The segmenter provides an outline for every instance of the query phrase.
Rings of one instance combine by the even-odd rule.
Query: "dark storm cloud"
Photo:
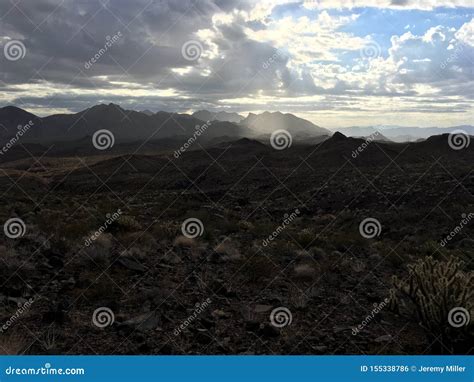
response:
[[[79,0],[26,0],[16,1],[0,1],[0,48],[11,40],[20,40],[26,47],[25,59],[10,61],[1,57],[0,83],[1,103],[12,103],[35,109],[62,109],[77,111],[101,102],[115,102],[126,108],[178,111],[205,108],[231,107],[236,110],[275,109],[280,107],[277,98],[281,97],[295,110],[346,110],[355,97],[415,97],[420,95],[412,84],[426,85],[425,89],[438,88],[442,90],[438,98],[455,96],[472,97],[472,47],[466,42],[450,64],[444,65],[457,49],[449,51],[448,46],[455,33],[449,28],[437,30],[430,40],[420,35],[394,39],[386,61],[382,64],[375,59],[364,67],[356,47],[354,62],[344,62],[343,46],[351,46],[342,40],[354,38],[336,28],[347,25],[342,16],[320,13],[321,19],[307,24],[290,13],[303,11],[301,2],[278,6],[270,13],[252,8],[265,2],[234,0]],[[182,52],[182,45],[191,40],[197,40],[202,46],[201,58],[187,61]],[[457,98],[455,107],[468,109],[470,105]],[[250,104],[239,104],[232,99],[257,99]],[[273,97],[273,104],[257,101],[258,97]],[[313,96],[322,98],[301,101],[297,98]],[[290,18],[292,23],[287,24],[278,17]],[[306,44],[300,41],[309,37],[315,39]],[[360,40],[369,42],[371,38],[361,35]],[[337,43],[330,41],[337,31]],[[361,100],[356,107],[365,110]],[[308,27],[316,26],[314,31],[304,30]],[[284,47],[278,43],[288,38]]]
[[[245,79],[256,76],[262,65],[275,50],[270,45],[247,40],[241,25],[223,25],[216,41],[220,51],[226,55],[225,61],[219,57],[207,63],[210,70],[217,74],[210,79],[202,78],[202,68],[191,73],[185,81],[170,70],[198,65],[199,61],[188,61],[182,56],[181,47],[187,40],[197,39],[195,32],[212,26],[212,16],[216,13],[228,12],[234,9],[250,9],[250,2],[209,0],[191,1],[151,1],[147,0],[133,1],[124,0],[104,1],[56,1],[41,0],[20,2],[17,6],[7,1],[0,3],[1,25],[0,36],[5,44],[8,38],[21,40],[26,47],[26,59],[17,61],[3,60],[0,88],[12,91],[12,85],[41,83],[48,82],[59,88],[107,89],[115,87],[109,81],[129,82],[155,86],[160,89],[173,88],[191,95],[198,89],[204,99],[207,95],[221,97],[242,87]],[[110,37],[120,33],[120,38],[94,64],[87,67],[87,63],[102,49]],[[249,92],[264,86],[268,79],[260,77],[254,80],[252,88],[246,88]],[[202,42],[204,53],[211,48],[206,42]]]

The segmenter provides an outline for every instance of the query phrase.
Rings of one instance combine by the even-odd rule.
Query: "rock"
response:
[[[296,266],[295,265],[294,272],[296,279],[307,280],[309,281],[312,280],[316,277],[316,271],[314,267],[308,264],[300,264]]]
[[[217,318],[229,318],[230,316],[231,315],[227,313],[222,310],[218,309],[216,309],[211,313],[212,317]]]
[[[247,331],[253,332],[257,332],[260,328],[260,323],[257,321],[251,320],[249,320],[245,322],[245,327]]]
[[[267,305],[257,304],[253,309],[255,313],[264,313],[269,311],[273,308],[272,307],[271,305]]]
[[[352,330],[352,328],[351,327],[341,326],[337,326],[333,327],[333,329],[334,334],[335,333],[339,333],[339,332]]]
[[[313,346],[313,350],[314,350],[319,353],[325,353],[327,349],[327,346],[323,345],[318,345],[320,346]]]
[[[122,328],[127,328],[133,330],[147,331],[156,329],[160,323],[160,316],[156,311],[152,311],[135,317],[124,322],[118,326]]]
[[[258,334],[264,337],[272,338],[277,337],[280,335],[280,331],[275,327],[273,325],[267,324],[262,324],[260,327]]]
[[[376,264],[378,264],[382,259],[380,255],[378,254],[373,254],[369,256],[369,263]]]
[[[197,330],[194,334],[194,339],[200,344],[207,345],[213,341],[212,337],[206,332],[198,331]]]
[[[457,243],[457,247],[460,248],[474,248],[474,240],[468,238],[464,238]]]
[[[24,305],[27,301],[25,298],[21,297],[8,297],[8,299],[7,301],[13,305],[17,306],[15,307],[20,307]]]
[[[167,253],[161,257],[161,261],[165,263],[172,264],[177,264],[182,263],[182,262],[181,258],[175,253],[173,252],[169,252]]]
[[[203,318],[200,319],[200,322],[204,328],[209,329],[210,329],[215,326],[215,322],[209,319],[203,317]]]
[[[241,254],[232,242],[228,241],[224,241],[217,245],[209,256],[208,261],[215,263],[221,263],[226,262],[235,261],[241,258]]]
[[[147,271],[147,268],[142,265],[135,260],[131,258],[125,257],[120,257],[117,261],[117,263],[125,268],[136,272],[143,273]]]
[[[386,342],[391,342],[392,340],[392,336],[389,334],[385,335],[383,335],[375,339],[375,342],[379,343]]]

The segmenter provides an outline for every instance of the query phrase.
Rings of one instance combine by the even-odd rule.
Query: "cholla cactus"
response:
[[[468,335],[473,326],[469,315],[474,311],[473,290],[474,272],[465,273],[461,270],[462,262],[453,257],[446,262],[438,261],[429,256],[408,266],[409,274],[405,281],[394,276],[393,281],[395,288],[391,292],[391,306],[396,310],[400,309],[398,293],[410,300],[422,325],[430,335],[440,339],[444,345],[453,341],[455,336],[457,341],[461,334]],[[450,314],[456,308],[467,312],[465,322],[462,326],[454,325],[450,321]]]

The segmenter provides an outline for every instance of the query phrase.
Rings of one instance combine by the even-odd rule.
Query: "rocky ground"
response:
[[[474,226],[467,224],[444,246],[439,243],[474,210],[473,147],[455,153],[437,142],[406,145],[374,144],[354,159],[350,154],[361,142],[338,135],[319,145],[297,146],[279,152],[258,142],[246,140],[188,152],[177,158],[165,151],[152,155],[95,156],[59,158],[39,157],[3,162],[0,171],[0,221],[18,217],[24,224],[19,235],[2,235],[0,242],[0,322],[4,323],[0,335],[0,353],[54,354],[415,354],[448,353],[454,350],[438,346],[413,315],[391,309],[388,299],[393,276],[406,277],[407,265],[427,255],[442,260],[451,255],[463,260],[466,273],[473,270]],[[359,224],[368,217],[381,223],[373,239],[362,236]],[[182,225],[189,218],[195,225]]]

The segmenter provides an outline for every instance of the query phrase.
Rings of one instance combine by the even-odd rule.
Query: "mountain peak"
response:
[[[331,139],[334,141],[341,141],[347,139],[347,136],[343,134],[338,131],[337,131],[332,135]]]
[[[239,123],[244,117],[235,112],[219,111],[213,112],[206,110],[198,110],[192,114],[192,116],[203,121],[215,121]]]
[[[330,131],[320,127],[307,120],[298,117],[292,114],[284,114],[278,111],[272,112],[266,111],[257,115],[253,113],[249,113],[248,117],[243,120],[242,124],[260,133],[268,134],[280,129],[287,130],[290,134],[310,136],[330,135]]]

